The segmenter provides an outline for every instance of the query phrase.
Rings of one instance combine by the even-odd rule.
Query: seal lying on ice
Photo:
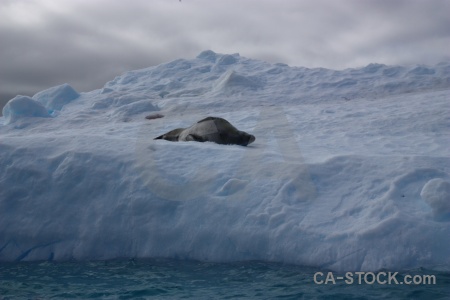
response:
[[[233,144],[246,146],[255,141],[255,136],[239,130],[232,125],[225,119],[216,117],[208,117],[199,121],[195,124],[187,128],[181,128],[175,129],[155,138],[155,139],[162,139],[170,141],[181,141],[214,142],[220,144]]]

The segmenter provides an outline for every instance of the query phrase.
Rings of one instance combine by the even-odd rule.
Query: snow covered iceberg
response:
[[[103,89],[81,94],[59,104],[46,100],[53,92],[27,99],[20,109],[33,111],[11,123],[10,114],[0,118],[0,261],[45,260],[82,260],[142,257],[161,257],[210,261],[260,260],[299,264],[342,271],[416,268],[450,269],[450,217],[448,213],[450,174],[449,135],[450,63],[443,63],[433,66],[389,66],[373,64],[357,69],[337,70],[300,68],[248,59],[235,54],[226,55],[205,51],[193,59],[180,59],[154,67],[128,72],[107,83]],[[226,146],[209,143],[153,141],[153,138],[173,128],[185,127],[207,116],[223,117],[239,128],[255,135],[257,141],[248,147]],[[150,120],[144,119],[151,112],[158,112],[166,117]],[[56,87],[52,91],[71,91],[67,88]],[[35,118],[49,115],[53,118]]]
[[[74,90],[71,86],[67,84],[62,85],[58,86],[47,89],[43,91],[39,92],[33,96],[33,100],[34,99],[40,102],[51,112],[58,110],[62,110],[63,106],[69,103],[80,96],[79,93]]]
[[[12,123],[21,118],[36,117],[49,117],[49,114],[43,105],[38,102],[27,96],[21,96],[19,95],[9,101],[3,108],[2,112],[4,119],[4,123],[8,124]]]
[[[9,101],[4,107],[2,112],[5,119],[5,124],[10,124],[22,118],[35,117],[49,117],[56,111],[61,110],[64,106],[80,96],[71,86],[66,84],[47,89],[36,94],[31,98],[27,96],[17,96]]]

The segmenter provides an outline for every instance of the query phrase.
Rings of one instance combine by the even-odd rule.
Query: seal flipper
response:
[[[165,135],[161,135],[153,139],[155,140],[159,139],[163,139],[163,136]]]
[[[186,137],[186,141],[193,141],[202,142],[206,142],[207,140],[202,137],[195,134],[190,134]]]

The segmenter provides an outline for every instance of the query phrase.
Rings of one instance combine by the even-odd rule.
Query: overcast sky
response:
[[[450,0],[228,0],[94,0],[0,0],[0,101],[8,100],[17,94],[31,95],[46,88],[64,83],[68,83],[81,92],[100,88],[108,81],[125,71],[148,67],[179,58],[193,58],[203,50],[210,49],[219,53],[238,53],[242,56],[274,62],[282,62],[290,65],[339,69],[364,66],[372,62],[388,64],[431,64],[450,60]]]

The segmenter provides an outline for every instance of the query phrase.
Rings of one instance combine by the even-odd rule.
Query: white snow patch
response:
[[[43,91],[39,92],[33,96],[33,98],[43,104],[47,109],[51,113],[56,110],[57,111],[61,110],[63,106],[69,103],[80,96],[71,86],[67,84],[62,85],[58,86],[47,89]]]
[[[434,178],[426,183],[423,188],[420,194],[423,200],[427,202],[431,207],[435,216],[440,217],[446,217],[450,219],[450,181],[447,181],[441,178]]]
[[[5,119],[5,124],[10,124],[21,118],[34,117],[51,117],[47,111],[44,106],[40,103],[27,96],[17,96],[10,100],[4,107],[2,111],[3,115]]]

